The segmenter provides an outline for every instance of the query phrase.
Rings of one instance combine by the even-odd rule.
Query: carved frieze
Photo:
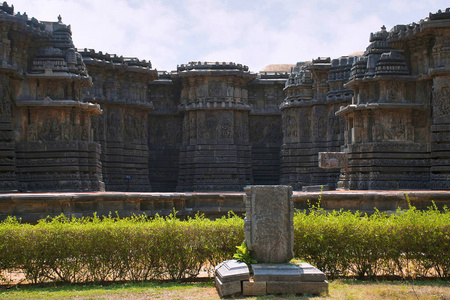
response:
[[[348,164],[347,153],[343,152],[319,152],[318,155],[319,167],[322,168],[328,169],[339,168],[347,168]]]
[[[234,124],[234,119],[232,113],[232,112],[224,112],[220,114],[219,119],[219,137],[222,138],[232,138],[234,134],[233,130]]]
[[[449,114],[450,112],[450,85],[444,82],[446,81],[442,80],[437,81],[436,79],[434,86],[433,87],[433,116],[436,117],[445,116]]]
[[[298,137],[298,132],[299,128],[298,123],[298,117],[295,109],[291,109],[283,111],[282,121],[282,125],[283,133],[285,137]]]
[[[107,121],[108,131],[107,129],[108,138],[117,140],[121,139],[121,135],[120,130],[122,127],[122,123],[121,116],[119,111],[108,112]]]

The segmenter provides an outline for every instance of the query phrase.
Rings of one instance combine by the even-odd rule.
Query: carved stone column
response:
[[[251,157],[251,149],[248,133],[248,114],[249,110],[247,84],[257,76],[249,72],[247,67],[233,63],[192,63],[179,66],[177,76],[182,85],[180,111],[184,112],[183,131],[183,141],[180,153],[180,171],[178,183],[178,191],[184,191],[240,190],[245,186],[252,182]]]
[[[12,123],[12,108],[10,96],[9,78],[1,73],[0,78],[0,192],[13,192],[18,190],[18,182],[16,176],[16,159],[14,133]]]
[[[450,29],[446,28],[440,30],[436,33],[436,37],[432,52],[434,57],[434,65],[430,72],[432,79],[432,115],[431,138],[431,162],[430,189],[445,190],[450,189],[450,99],[450,50]],[[450,18],[450,11],[447,11],[447,18]]]
[[[126,58],[85,49],[81,54],[94,83],[93,87],[84,89],[84,96],[88,100],[101,105],[103,112],[102,116],[96,116],[93,120],[96,126],[94,139],[100,143],[102,147],[101,161],[106,190],[111,191],[152,191],[149,179],[149,173],[148,130],[148,114],[153,108],[148,87],[149,83],[157,78],[157,71],[151,68],[151,63],[144,60],[142,61],[135,58]]]

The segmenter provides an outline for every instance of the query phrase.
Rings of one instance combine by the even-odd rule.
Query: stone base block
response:
[[[323,185],[319,185],[303,186],[302,188],[302,192],[319,192],[326,191],[330,190],[330,188],[329,184],[325,184]]]
[[[306,263],[302,263],[298,265],[301,275],[301,281],[306,282],[322,282],[326,280],[326,277],[324,273],[318,269],[309,264]]]
[[[318,269],[306,263],[296,264],[251,264],[251,274],[246,264],[238,262],[235,260],[227,260],[215,267],[215,280],[217,291],[221,297],[230,296],[236,294],[241,294],[245,296],[256,296],[270,294],[310,294],[315,295],[328,294],[328,283],[325,279],[325,274]],[[253,278],[249,277],[253,272]]]
[[[234,294],[239,294],[242,292],[241,281],[235,281],[224,283],[216,276],[215,278],[215,282],[216,288],[220,296],[221,297],[230,296]]]
[[[298,265],[288,264],[252,264],[252,268],[254,276],[254,282],[269,281],[301,281],[301,273],[300,269]]]
[[[267,294],[310,294],[315,295],[328,294],[328,281],[318,282],[303,282],[281,281],[267,281],[266,288]]]
[[[230,282],[238,281],[249,280],[250,274],[248,267],[245,263],[239,262],[235,260],[230,260],[223,262],[215,267],[215,274],[223,283]]]
[[[266,282],[265,282],[244,281],[243,282],[243,286],[242,288],[243,292],[242,292],[244,296],[253,296],[266,295],[267,291],[266,290]]]

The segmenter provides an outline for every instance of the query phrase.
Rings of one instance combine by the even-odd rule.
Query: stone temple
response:
[[[115,191],[136,192],[242,191],[246,185],[291,185],[296,190],[318,185],[331,189],[370,190],[425,189],[441,190],[450,189],[450,8],[434,13],[416,23],[396,26],[389,30],[383,26],[380,31],[370,34],[370,42],[362,55],[334,58],[322,57],[295,65],[290,72],[269,72],[253,73],[244,64],[219,62],[194,62],[178,65],[176,71],[166,72],[152,69],[151,62],[74,47],[71,35],[71,27],[62,23],[61,17],[57,22],[41,22],[24,14],[15,13],[13,6],[3,3],[0,8],[0,192]]]

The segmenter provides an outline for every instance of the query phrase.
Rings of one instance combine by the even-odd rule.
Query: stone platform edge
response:
[[[194,216],[199,212],[210,218],[221,217],[231,211],[239,215],[245,213],[244,193],[238,192],[194,193],[170,193],[150,192],[146,193],[130,192],[95,192],[75,193],[63,192],[61,193],[10,193],[0,194],[0,221],[11,215],[19,217],[25,222],[34,222],[48,216],[56,216],[62,213],[77,217],[90,216],[95,212],[99,215],[106,215],[117,212],[121,217],[144,214],[151,216],[158,214],[163,216],[171,214],[175,209],[178,217]],[[326,210],[336,210],[340,209],[373,213],[376,208],[381,211],[394,211],[399,207],[406,209],[408,206],[407,197],[417,209],[426,209],[434,203],[441,209],[444,205],[450,206],[450,191],[422,191],[334,191],[312,192],[294,192],[292,197],[294,204],[294,208],[301,210],[308,208],[308,203],[316,203],[320,200],[321,206]]]

